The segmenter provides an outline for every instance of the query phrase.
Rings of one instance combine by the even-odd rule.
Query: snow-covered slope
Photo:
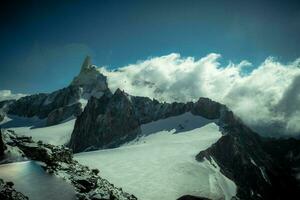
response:
[[[134,194],[139,198],[143,200],[151,200],[156,199],[173,200],[183,195],[188,194],[207,197],[214,199],[224,198],[229,199],[236,194],[236,187],[233,182],[221,174],[216,163],[213,164],[206,160],[198,163],[195,159],[196,154],[210,146],[218,140],[221,136],[218,126],[212,121],[199,116],[195,116],[190,113],[186,113],[182,115],[152,122],[141,126],[143,136],[118,148],[81,153],[74,156],[81,163],[100,170],[101,175],[118,186],[123,188],[127,191]]]
[[[40,140],[44,142],[45,143],[47,143],[55,145],[63,145],[69,142],[73,129],[75,122],[76,119],[73,119],[67,120],[57,125],[49,126],[45,127],[45,120],[41,120],[36,117],[30,118],[21,117],[15,116],[7,116],[0,124],[3,128],[7,128],[15,131],[16,134],[20,135],[31,136],[33,140],[37,141]]]

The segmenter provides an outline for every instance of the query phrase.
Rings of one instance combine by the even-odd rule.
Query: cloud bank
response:
[[[0,102],[5,100],[18,99],[24,96],[26,96],[25,94],[17,93],[12,93],[11,90],[0,90]]]
[[[270,57],[258,66],[252,66],[247,60],[236,64],[231,62],[223,67],[219,61],[220,55],[212,53],[202,58],[198,59],[191,57],[182,57],[178,54],[173,53],[165,56],[151,58],[137,63],[122,67],[112,72],[103,66],[98,70],[107,76],[109,87],[113,90],[120,88],[133,95],[142,96],[146,96],[168,102],[177,101],[183,102],[190,101],[196,101],[200,96],[207,97],[225,104],[231,109],[247,124],[261,134],[267,136],[295,136],[300,134],[300,58],[293,62],[286,64],[281,63]],[[249,65],[255,69],[247,73]]]

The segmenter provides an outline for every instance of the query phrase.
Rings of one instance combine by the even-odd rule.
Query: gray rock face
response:
[[[6,147],[3,141],[2,133],[2,129],[0,129],[0,156],[1,158],[4,154],[5,149],[6,151]]]
[[[72,148],[74,152],[79,152],[91,147],[100,148],[106,148],[115,147],[127,141],[134,140],[140,132],[140,125],[133,106],[128,95],[118,89],[113,95],[109,92],[106,93],[99,99],[91,97],[83,113],[77,118],[70,142],[69,146]]]
[[[170,104],[171,103],[161,103],[156,100],[151,100],[150,98],[144,97],[137,97],[131,96],[131,100],[136,112],[137,117],[138,117],[141,124],[143,124],[172,116],[174,116],[182,114],[191,110],[193,103],[179,103],[175,102]]]
[[[91,59],[88,55],[83,62],[79,75],[74,78],[71,84],[71,86],[79,87],[83,89],[83,96],[87,99],[93,96],[98,98],[102,96],[105,91],[108,90],[107,79],[104,75],[99,72],[96,67],[91,64]]]
[[[80,115],[82,111],[82,104],[80,103],[73,103],[75,104],[65,106],[63,107],[58,108],[50,112],[47,118],[47,126],[55,125],[60,123],[61,122],[73,116],[76,117]]]
[[[195,103],[194,104],[192,110],[191,108],[191,112],[195,115],[199,115],[204,117],[208,119],[219,119],[221,114],[221,108],[228,109],[223,105],[221,104],[211,100],[208,98],[199,98],[199,100]]]
[[[12,131],[7,131],[5,136],[6,140],[5,142],[10,144],[13,148],[21,150],[23,155],[30,159],[38,161],[42,163],[42,168],[47,172],[61,178],[74,187],[76,194],[76,199],[85,200],[99,199],[116,200],[137,200],[135,196],[125,192],[120,188],[118,188],[99,175],[99,170],[95,169],[90,169],[86,166],[79,164],[77,161],[73,160],[73,155],[71,150],[65,147],[46,144],[39,142],[35,142],[29,137],[24,136],[22,137],[18,136]],[[13,183],[6,184],[0,180],[0,199],[19,200],[23,200],[22,195],[11,188]],[[11,187],[9,189],[5,186]]]
[[[42,119],[47,117],[54,110],[66,106],[76,103],[80,98],[81,92],[80,88],[76,87],[67,87],[49,94],[39,94],[27,96],[21,98],[9,106],[8,114],[16,115],[26,117],[31,117],[36,116]]]
[[[13,187],[14,184],[11,182],[4,182],[0,177],[0,199],[3,200],[28,200],[28,197],[27,197],[21,193],[15,190]]]
[[[199,153],[195,158],[200,162],[205,158],[209,160],[213,159],[220,167],[223,174],[235,182],[238,187],[237,196],[241,199],[293,199],[293,197],[300,195],[299,185],[291,168],[300,168],[300,162],[297,161],[292,163],[295,164],[287,166],[288,160],[281,156],[283,154],[289,154],[288,145],[298,146],[300,142],[292,141],[287,145],[285,140],[279,140],[275,142],[275,145],[272,144],[273,140],[272,139],[262,138],[246,126],[239,120],[235,118],[231,111],[222,112],[223,117],[220,118],[220,124],[223,124],[223,136],[214,144],[209,148]],[[296,150],[295,157],[299,156],[300,148],[292,148]],[[269,153],[273,151],[273,155]],[[277,149],[281,146],[280,150]]]
[[[2,111],[0,109],[0,121],[1,123],[4,119],[6,114]]]
[[[9,108],[9,106],[15,102],[17,100],[6,100],[1,102],[0,103],[0,122],[4,120],[5,117],[7,112],[8,112]]]

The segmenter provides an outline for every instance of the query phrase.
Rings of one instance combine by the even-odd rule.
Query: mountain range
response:
[[[38,142],[38,140],[68,147],[73,151],[75,159],[82,164],[98,168],[108,180],[136,195],[138,199],[239,199],[243,200],[278,199],[297,199],[300,195],[299,177],[300,173],[300,141],[296,139],[278,139],[263,137],[251,129],[225,105],[214,101],[208,98],[200,97],[197,101],[184,103],[180,102],[167,103],[146,97],[133,96],[120,89],[111,92],[106,78],[91,62],[91,58],[87,57],[84,61],[80,72],[67,87],[48,94],[43,93],[26,96],[16,100],[8,100],[0,102],[0,121],[3,129],[15,131],[17,135],[26,134]],[[8,154],[5,142],[0,141],[0,153],[3,159]],[[25,131],[24,127],[30,127]]]

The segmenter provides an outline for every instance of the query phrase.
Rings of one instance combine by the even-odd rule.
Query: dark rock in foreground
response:
[[[16,191],[13,187],[13,183],[11,182],[4,182],[0,177],[0,199],[3,200],[28,200],[28,197],[27,197],[21,193]]]
[[[97,200],[95,199],[109,200],[113,199],[118,200],[136,200],[136,197],[125,192],[120,188],[115,187],[115,186],[99,176],[99,170],[95,169],[90,169],[86,166],[80,164],[72,158],[73,154],[70,150],[64,147],[57,146],[46,144],[40,142],[34,143],[30,137],[21,137],[16,135],[12,132],[5,132],[6,135],[7,133],[7,137],[10,142],[10,145],[21,150],[27,158],[34,160],[39,161],[46,172],[53,174],[63,179],[74,187],[77,193],[76,195],[77,199],[84,200]]]

